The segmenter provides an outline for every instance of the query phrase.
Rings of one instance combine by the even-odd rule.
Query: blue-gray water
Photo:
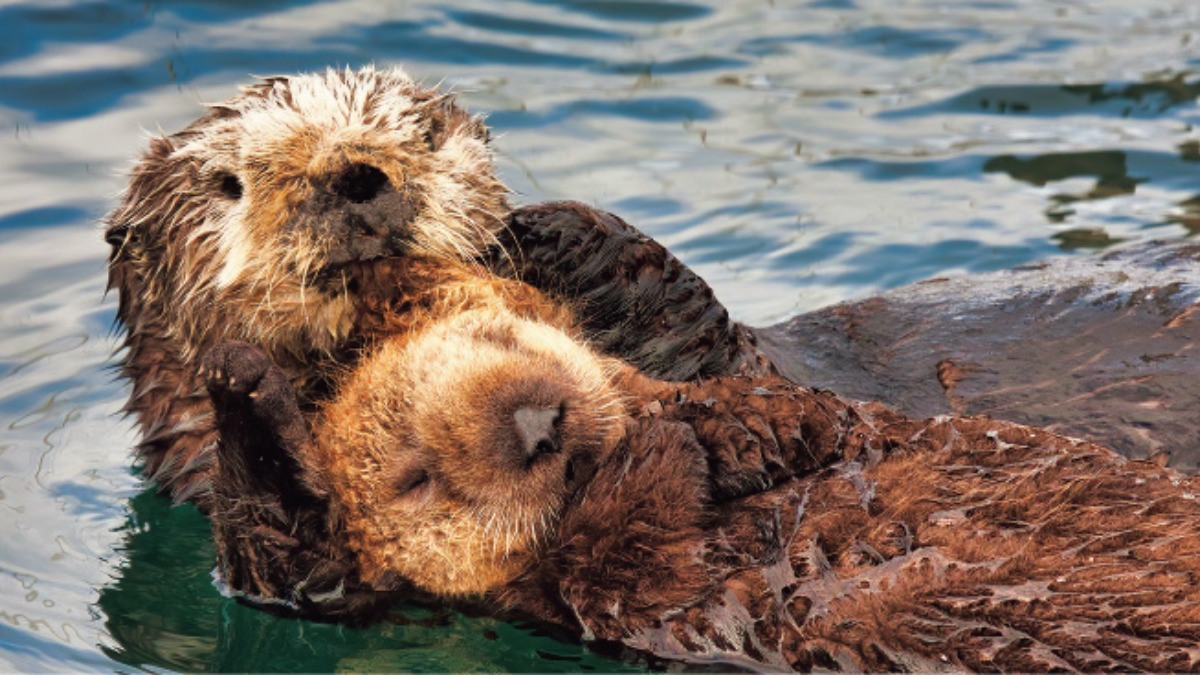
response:
[[[0,1],[0,533],[0,670],[581,670],[623,666],[516,626],[455,616],[426,625],[387,625],[361,630],[277,619],[221,598],[209,580],[211,548],[202,518],[152,495],[130,467],[131,426],[115,414],[126,388],[111,376],[113,297],[104,297],[104,247],[96,228],[149,132],[175,130],[250,77],[348,64],[402,64],[416,77],[460,91],[469,108],[490,113],[503,175],[522,201],[572,197],[618,212],[662,241],[709,280],[737,317],[758,324],[934,275],[992,270],[1059,254],[1086,255],[1120,240],[1185,237],[1200,228],[1200,73],[1200,4],[1190,0],[811,0],[562,0],[415,2],[190,1],[177,3]]]

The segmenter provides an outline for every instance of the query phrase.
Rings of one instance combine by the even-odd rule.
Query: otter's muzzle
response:
[[[561,447],[559,427],[562,415],[561,407],[542,408],[525,406],[515,411],[513,417],[517,435],[521,442],[521,447],[526,462],[531,462],[541,455],[557,453]]]
[[[366,163],[351,163],[322,181],[315,182],[313,195],[289,224],[287,228],[305,231],[325,249],[327,264],[331,266],[398,255],[405,251],[410,235],[408,226],[416,216],[418,201],[415,189],[407,185],[395,186],[381,169]]]

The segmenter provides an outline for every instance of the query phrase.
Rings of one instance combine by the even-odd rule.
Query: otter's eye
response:
[[[217,176],[217,183],[220,190],[223,195],[231,199],[236,200],[241,199],[243,192],[243,187],[241,182],[236,175],[229,173],[222,173]]]
[[[404,472],[394,483],[397,496],[404,496],[418,493],[429,486],[430,482],[430,476],[428,472],[422,469],[415,469]]]

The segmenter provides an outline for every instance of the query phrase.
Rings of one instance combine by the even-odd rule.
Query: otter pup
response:
[[[1194,670],[1199,668],[1200,483],[1152,463],[1127,460],[1093,444],[986,418],[952,417],[912,420],[875,404],[854,404],[771,377],[669,383],[654,381],[587,348],[560,318],[509,308],[503,289],[465,303],[458,293],[366,358],[324,410],[313,439],[289,445],[311,490],[329,500],[330,532],[363,586],[385,594],[413,586],[446,602],[484,603],[497,612],[531,616],[563,626],[588,640],[618,643],[668,659],[760,669],[937,670]]]
[[[682,378],[736,371],[760,372],[769,369],[747,330],[731,321],[706,284],[655,243],[615,217],[572,202],[509,209],[506,187],[495,176],[485,124],[456,105],[453,97],[418,85],[401,70],[368,68],[265,79],[218,105],[177,134],[152,138],[118,204],[106,220],[105,238],[110,245],[109,286],[119,294],[118,321],[126,330],[121,371],[133,384],[126,410],[136,416],[142,435],[137,451],[147,476],[173,497],[209,509],[218,424],[198,371],[204,354],[230,341],[248,342],[263,350],[297,391],[301,413],[309,415],[384,326],[377,317],[402,311],[407,302],[388,262],[415,255],[453,265],[483,265],[504,274],[523,275],[541,252],[568,243],[593,259],[562,272],[539,274],[536,282],[571,302],[592,340],[655,374]]]
[[[567,494],[555,480],[582,481],[601,449],[613,445],[627,413],[617,392],[633,386],[658,387],[657,381],[637,379],[634,367],[588,348],[571,312],[530,286],[438,260],[411,256],[377,263],[405,302],[402,310],[373,315],[377,338],[355,366],[342,371],[330,395],[307,416],[287,375],[263,350],[245,343],[225,341],[208,350],[199,369],[210,393],[219,435],[209,510],[218,552],[218,572],[229,589],[258,606],[316,619],[363,622],[379,617],[397,597],[478,594],[529,562],[518,553],[551,533],[555,518],[541,509],[546,494]],[[443,562],[466,565],[449,586],[433,586],[419,575],[425,560],[414,556],[415,566],[361,565],[362,556],[397,553],[357,516],[382,511],[398,495],[461,495],[483,486],[503,498],[488,507],[475,500],[470,513],[504,529],[504,544],[488,555],[477,550],[480,522],[445,509],[439,522],[423,527],[402,508],[387,513],[450,547]],[[754,457],[753,447],[714,446],[711,461],[722,468],[718,496],[734,496],[768,487],[774,478],[817,466],[818,456],[802,450],[799,438],[786,442],[787,456]],[[474,447],[491,447],[508,458],[504,463],[448,472],[451,461],[434,461],[443,454]],[[365,488],[347,501],[334,500],[334,486]],[[398,447],[422,449],[412,461],[396,463]],[[413,419],[430,420],[429,425],[404,426]],[[367,455],[347,455],[349,447],[362,448]],[[530,470],[542,476],[530,487]],[[428,506],[427,499],[399,503]],[[443,390],[444,381],[461,385]]]

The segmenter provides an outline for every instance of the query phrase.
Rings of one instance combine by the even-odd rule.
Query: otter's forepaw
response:
[[[257,452],[262,453],[261,444],[268,442],[287,454],[294,454],[309,440],[307,427],[299,407],[295,390],[283,371],[273,363],[265,352],[256,346],[236,341],[227,341],[214,346],[203,358],[200,372],[212,400],[223,445],[234,452],[258,446]]]
[[[214,346],[202,357],[200,373],[211,396],[217,397],[235,395],[258,397],[256,390],[260,382],[273,364],[265,352],[256,346],[247,343],[235,341],[225,341]]]
[[[263,350],[251,344],[235,341],[226,341],[214,346],[202,359],[201,374],[219,415],[232,413],[235,407],[255,416],[268,425],[286,425],[292,421],[286,417],[299,413],[295,392],[288,378]]]

